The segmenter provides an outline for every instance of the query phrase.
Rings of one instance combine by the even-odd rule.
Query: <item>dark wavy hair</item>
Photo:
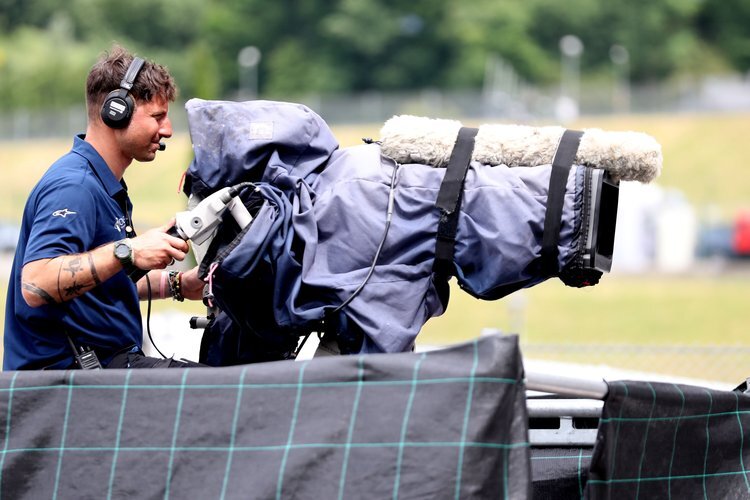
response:
[[[109,52],[104,52],[95,65],[91,68],[86,81],[86,100],[89,119],[92,120],[99,116],[100,109],[107,95],[112,91],[118,89],[123,78],[134,56],[124,48],[115,44]],[[173,102],[177,94],[177,87],[167,68],[151,61],[146,60],[135,81],[130,93],[137,102],[149,102],[156,96],[161,96],[169,102]]]

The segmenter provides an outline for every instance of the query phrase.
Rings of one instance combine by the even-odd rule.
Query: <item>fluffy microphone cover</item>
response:
[[[649,182],[660,174],[662,166],[661,146],[652,136],[638,132],[623,132],[605,131],[594,128],[585,129],[576,156],[575,164],[608,170],[615,180]],[[551,164],[564,128],[556,126],[539,127],[520,125],[487,124],[480,126],[475,141],[472,159],[483,164],[513,167],[525,167]],[[416,163],[442,167],[447,165],[459,130],[463,124],[455,120],[435,119],[406,115],[390,118],[381,129],[381,145],[383,153],[400,163]]]

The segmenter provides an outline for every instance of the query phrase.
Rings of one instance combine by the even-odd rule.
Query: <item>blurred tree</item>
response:
[[[84,104],[85,79],[96,53],[91,47],[77,42],[70,37],[69,23],[63,14],[54,17],[48,28],[43,30],[29,27],[15,31],[11,37],[0,40],[0,50],[4,55],[0,64],[0,109],[6,110],[20,108],[40,109],[44,107],[62,107]]]
[[[619,9],[608,3],[603,4],[605,19],[610,20],[617,26],[616,38],[611,39],[613,43],[618,43],[626,47],[630,53],[631,67],[631,78],[635,81],[661,80],[676,73],[688,58],[693,58],[692,54],[698,43],[698,39],[692,31],[692,22],[700,7],[702,0],[665,0],[658,2],[647,0],[634,0],[621,5]]]
[[[298,37],[298,32],[305,32],[305,23],[301,23],[295,12],[295,3],[306,4],[292,0],[284,0],[270,4],[261,0],[214,0],[199,29],[201,39],[214,51],[218,73],[221,77],[224,94],[235,92],[239,87],[239,75],[237,58],[242,47],[255,46],[261,51],[263,63],[259,69],[264,93],[267,89],[265,84],[272,49],[279,46],[285,39]],[[304,45],[308,51],[314,48]],[[312,4],[319,3],[313,0]]]
[[[240,83],[237,54],[246,46],[256,46],[263,56],[257,69],[261,95],[280,97],[325,92],[438,88],[476,88],[482,85],[489,60],[503,59],[526,81],[551,85],[560,79],[560,37],[576,34],[585,46],[581,62],[584,76],[594,77],[611,69],[610,48],[617,43],[629,51],[629,76],[634,81],[662,80],[682,74],[696,74],[725,69],[729,63],[742,72],[750,69],[750,3],[746,0],[679,0],[612,2],[593,0],[474,0],[468,3],[457,0],[285,0],[270,3],[263,0],[72,0],[0,0],[0,108],[79,103],[81,80],[98,55],[115,41],[142,55],[166,64],[175,76],[184,97],[197,96],[208,98],[235,97]]]
[[[40,28],[44,28],[49,22],[50,17],[56,12],[67,10],[60,6],[60,2],[55,0],[0,0],[0,33],[9,33],[19,27],[24,26]]]
[[[262,51],[261,84],[264,93],[272,94],[352,90],[415,88],[442,83],[441,74],[450,61],[446,59],[451,43],[443,39],[441,27],[445,22],[443,2],[421,0],[405,5],[399,1],[367,0],[341,0],[337,2],[314,0],[284,0],[271,6],[260,0],[224,0],[215,4],[205,25],[205,36],[221,56],[221,71],[229,85],[237,86],[236,54],[245,46],[255,45]]]
[[[311,54],[309,48],[300,40],[286,39],[271,49],[264,57],[266,61],[264,64],[266,77],[263,87],[263,91],[266,95],[287,96],[301,95],[307,93],[345,91],[349,88],[349,74],[333,59],[329,53],[322,51],[316,54]]]
[[[189,62],[188,73],[184,79],[183,95],[186,97],[196,97],[204,99],[216,99],[222,97],[221,86],[221,77],[218,70],[218,65],[211,47],[205,42],[198,41],[192,44],[187,52],[187,58]]]
[[[450,39],[451,33],[443,28],[449,23],[449,10],[447,1],[416,0],[406,3],[393,0],[341,0],[338,6],[323,20],[320,33],[327,47],[336,54],[336,59],[350,74],[350,86],[352,90],[370,90],[409,89],[444,86],[449,81],[446,77],[457,53],[455,40]]]
[[[546,82],[556,78],[556,58],[549,48],[545,50],[533,37],[535,24],[543,20],[535,17],[533,7],[539,0],[500,2],[492,0],[478,0],[470,3],[452,0],[449,29],[456,46],[461,47],[462,56],[458,67],[461,72],[466,72],[474,77],[469,81],[475,86],[481,84],[484,74],[486,58],[491,54],[497,54],[512,65],[521,76],[531,81]]]
[[[746,0],[705,0],[696,23],[699,33],[711,44],[723,52],[739,71],[746,72],[750,71],[750,3]]]
[[[582,55],[582,68],[589,71],[607,67],[611,64],[609,52],[612,45],[618,44],[626,48],[630,55],[630,78],[635,81],[659,80],[674,74],[690,59],[699,42],[692,29],[692,21],[699,11],[701,0],[665,0],[658,2],[647,0],[633,0],[621,3],[603,2],[593,2],[589,0],[570,0],[563,3],[551,0],[535,0],[532,7],[534,20],[531,35],[550,56],[559,60],[559,41],[564,35],[574,34],[582,40],[585,49]]]
[[[136,41],[140,47],[155,47],[168,50],[182,51],[198,38],[199,34],[196,30],[207,9],[209,4],[203,0],[129,0],[125,3],[121,0],[69,0],[70,5],[64,10],[70,13],[76,26],[76,35],[81,39],[87,40],[92,39],[97,40],[107,36],[110,40],[129,40]]]

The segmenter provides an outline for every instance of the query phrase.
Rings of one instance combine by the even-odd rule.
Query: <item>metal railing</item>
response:
[[[597,368],[599,373],[609,373],[618,378],[634,378],[672,380],[678,382],[712,382],[721,383],[727,387],[738,385],[750,375],[750,347],[735,345],[647,345],[625,344],[522,344],[521,349],[525,359],[547,362],[593,367]]]

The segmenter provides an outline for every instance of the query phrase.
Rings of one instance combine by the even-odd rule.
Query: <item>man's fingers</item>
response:
[[[178,261],[182,261],[186,258],[187,253],[178,249],[174,247],[172,247],[167,250],[167,256],[169,260],[173,259]]]
[[[164,232],[165,233],[176,224],[176,218],[172,217],[167,223],[159,228],[160,232]]]
[[[186,252],[189,250],[189,246],[187,242],[180,238],[169,235],[167,235],[167,240],[172,247],[181,250],[182,252]]]
[[[151,230],[132,240],[132,244],[134,251],[134,259],[137,266],[143,269],[161,269],[171,264],[173,260],[180,261],[184,260],[189,249],[188,243],[180,238],[169,235],[161,230],[167,226],[162,226],[162,228]]]

